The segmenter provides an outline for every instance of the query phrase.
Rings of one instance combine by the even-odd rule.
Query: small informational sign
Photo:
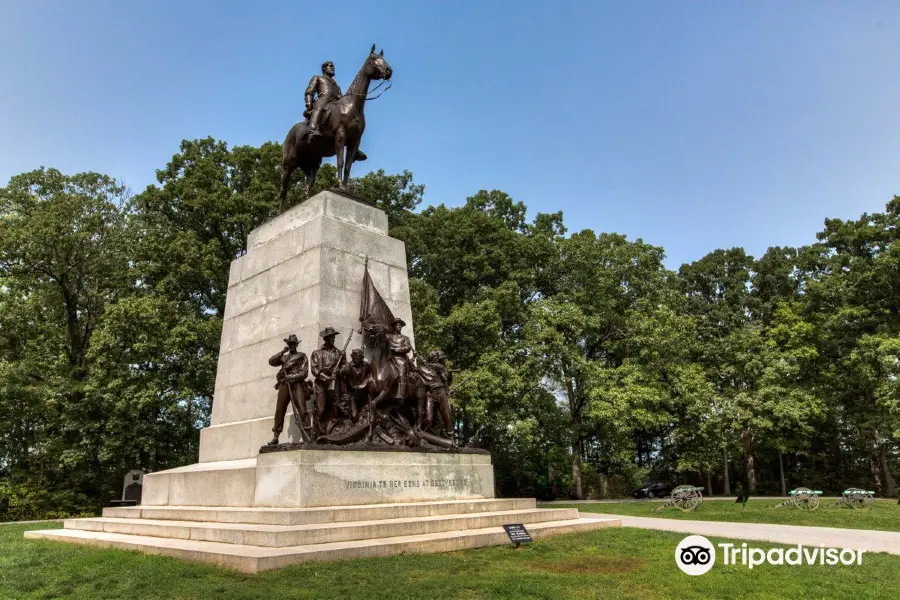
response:
[[[505,524],[503,527],[507,534],[511,542],[515,543],[517,545],[521,543],[529,543],[533,541],[530,535],[523,524]]]

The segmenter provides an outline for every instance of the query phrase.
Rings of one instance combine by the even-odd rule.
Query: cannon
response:
[[[790,491],[790,498],[772,508],[778,508],[787,506],[797,508],[803,510],[816,510],[819,505],[819,496],[822,495],[822,491],[813,490],[804,487],[800,487]]]
[[[672,492],[670,499],[661,506],[655,509],[656,511],[669,507],[674,507],[684,512],[689,512],[694,510],[701,505],[703,499],[702,494],[703,488],[689,485],[684,485],[676,487]]]
[[[837,503],[837,506],[854,509],[871,508],[875,502],[874,491],[869,491],[858,488],[847,488],[842,494]]]

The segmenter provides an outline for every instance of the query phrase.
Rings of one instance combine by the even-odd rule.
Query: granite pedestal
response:
[[[255,457],[260,446],[272,437],[275,391],[273,387],[276,371],[266,360],[284,347],[283,339],[292,332],[300,337],[299,350],[309,355],[323,343],[317,334],[328,325],[339,331],[335,344],[341,348],[352,330],[357,328],[364,267],[367,258],[371,278],[394,313],[408,324],[403,331],[415,344],[404,243],[388,236],[388,216],[377,207],[325,190],[253,230],[248,237],[248,252],[231,263],[210,427],[201,431],[199,462],[229,461]],[[300,442],[300,431],[292,423],[286,425],[281,441]],[[361,345],[359,334],[354,334],[350,349]]]

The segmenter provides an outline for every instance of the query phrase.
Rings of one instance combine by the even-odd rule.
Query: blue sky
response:
[[[530,2],[228,2],[224,1],[86,2],[5,1],[0,22],[0,186],[12,175],[45,165],[70,173],[91,169],[116,176],[138,192],[151,183],[184,138],[212,136],[235,145],[279,141],[302,114],[304,86],[326,58],[337,63],[337,79],[345,89],[375,41],[394,70],[394,88],[367,108],[368,128],[362,144],[371,160],[355,170],[411,171],[426,188],[425,204],[458,205],[478,189],[500,189],[525,202],[531,212],[563,210],[570,231],[585,228],[623,233],[665,247],[670,268],[720,247],[742,246],[757,256],[770,246],[810,243],[826,217],[855,218],[863,212],[880,211],[900,186],[900,3],[805,1]]]

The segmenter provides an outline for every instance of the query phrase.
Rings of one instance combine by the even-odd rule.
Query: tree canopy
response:
[[[695,483],[724,494],[738,478],[764,494],[802,485],[836,492],[848,487],[870,487],[893,496],[900,454],[900,200],[895,196],[881,212],[846,221],[830,219],[808,247],[774,247],[757,259],[740,248],[718,249],[676,271],[665,268],[663,248],[616,233],[567,229],[562,212],[530,216],[525,205],[499,190],[480,190],[457,205],[421,206],[425,188],[411,174],[377,171],[352,180],[352,187],[387,212],[392,235],[406,243],[418,353],[440,348],[447,353],[462,383],[454,397],[457,438],[492,451],[499,491],[505,495],[621,495],[648,478]],[[109,176],[93,173],[65,174],[45,168],[12,177],[0,193],[0,495],[12,499],[9,518],[61,515],[93,510],[119,494],[123,474],[133,467],[153,471],[196,461],[199,429],[208,424],[230,262],[246,251],[248,234],[277,210],[281,147],[273,143],[233,147],[211,138],[185,141],[148,188],[134,195]],[[337,182],[333,166],[320,169],[316,191]],[[301,181],[288,197],[299,202]]]

